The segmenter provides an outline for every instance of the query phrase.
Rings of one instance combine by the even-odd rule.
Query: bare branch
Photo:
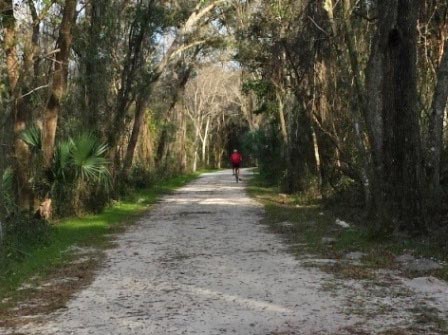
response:
[[[311,16],[308,16],[308,17],[315,26],[327,36],[330,36],[330,34],[323,28],[319,25],[317,23]]]
[[[205,39],[203,40],[201,40],[195,41],[187,45],[180,47],[171,54],[169,59],[167,60],[169,61],[176,57],[179,54],[191,48],[204,44],[210,40]]]
[[[36,88],[30,91],[25,94],[20,96],[19,99],[23,98],[37,91],[42,89],[47,88],[51,85],[47,84],[45,85],[43,85]]]

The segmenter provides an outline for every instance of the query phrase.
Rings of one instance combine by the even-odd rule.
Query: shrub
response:
[[[33,187],[37,196],[42,199],[49,196],[55,200],[55,214],[59,216],[74,214],[79,214],[87,208],[94,211],[100,210],[110,201],[108,196],[111,184],[111,180],[106,158],[107,146],[99,141],[92,133],[86,132],[59,142],[56,147],[51,168],[47,172],[40,169],[41,164],[32,164],[36,167],[33,173]],[[41,132],[39,128],[34,126],[27,129],[21,134],[21,138],[27,143],[33,154],[33,162],[38,163],[42,158]]]
[[[3,220],[3,240],[0,244],[0,262],[19,261],[27,255],[27,251],[38,245],[44,245],[49,242],[50,234],[50,229],[49,225],[46,221],[35,218],[23,213],[15,213]]]
[[[243,151],[247,157],[249,156],[256,161],[261,176],[272,184],[278,185],[281,181],[285,174],[286,168],[283,157],[281,141],[276,131],[272,128],[267,130],[260,130],[249,132],[245,135],[242,145]]]
[[[141,165],[134,165],[130,173],[128,181],[130,186],[133,188],[140,189],[144,189],[148,188],[154,184],[154,183],[157,179],[156,173]]]

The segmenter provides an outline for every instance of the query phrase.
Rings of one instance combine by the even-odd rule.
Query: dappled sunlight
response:
[[[34,335],[166,335],[271,335],[448,333],[448,286],[438,279],[448,280],[448,161],[447,157],[448,61],[448,0],[352,1],[180,0],[172,1],[12,0],[0,2],[0,191],[0,328],[15,303],[16,288],[31,278],[54,276],[77,278],[85,290],[67,285],[38,293],[51,311],[69,302],[66,309],[52,315],[25,315],[32,326],[21,330],[25,312],[15,307],[12,333]],[[75,246],[96,248],[94,258],[80,261],[73,276],[67,270],[78,262]],[[27,304],[33,304],[34,297],[20,292]],[[54,304],[47,301],[67,290]],[[411,277],[400,283],[399,276]]]
[[[166,203],[183,204],[192,204],[192,203],[200,201],[200,199],[185,198],[179,197],[174,198],[174,197],[172,198],[168,198],[164,200]]]
[[[192,186],[182,188],[179,192],[179,194],[190,193],[196,194],[196,193],[200,195],[204,193],[210,193],[214,192],[218,189],[224,191],[233,191],[238,189],[241,190],[245,189],[244,184],[240,183],[236,183],[234,179],[233,179],[227,183],[232,183],[232,185],[230,186],[226,186],[222,183],[226,181],[220,181],[220,184],[213,187],[206,186],[208,185],[206,184],[200,184],[200,180],[196,184],[190,185]]]
[[[212,198],[203,200],[200,198],[179,198],[165,199],[166,203],[168,203],[178,205],[186,205],[190,204],[191,205],[195,204],[204,205],[210,205],[233,206],[247,206],[248,204],[243,201],[237,200],[235,200],[229,197],[230,198]]]
[[[167,282],[156,285],[150,283],[142,282],[140,286],[136,281],[129,278],[128,281],[131,289],[136,289],[138,286],[145,291],[150,290],[158,291],[163,293],[176,292],[176,295],[187,295],[190,299],[199,303],[205,299],[206,300],[221,301],[231,305],[237,305],[253,311],[260,312],[285,313],[294,313],[293,309],[258,299],[244,297],[244,296],[227,293],[194,285],[185,285],[175,282],[171,283]]]
[[[212,199],[208,199],[200,201],[199,204],[204,205],[218,205],[237,206],[249,206],[251,202],[246,201],[243,199],[222,198],[221,198],[210,198]]]
[[[252,310],[259,311],[267,312],[284,313],[294,313],[291,309],[278,305],[259,300],[254,299],[250,299],[238,296],[224,293],[207,289],[196,287],[185,287],[184,285],[183,289],[204,297],[222,300],[228,303],[241,305]]]
[[[94,333],[98,328],[98,320],[108,320],[107,324],[101,323],[102,334],[127,333],[131,329],[137,334],[167,334],[197,334],[210,335],[224,332],[245,335],[254,334],[270,334],[277,331],[301,329],[305,322],[309,330],[320,332],[335,329],[343,322],[348,323],[336,310],[339,300],[320,291],[320,284],[325,275],[317,271],[301,268],[293,257],[287,254],[276,236],[270,234],[259,224],[263,211],[259,204],[247,196],[243,184],[236,184],[230,177],[224,181],[222,173],[216,173],[200,179],[172,194],[168,195],[124,235],[116,235],[116,248],[106,250],[107,260],[92,285],[77,295],[68,305],[66,310],[56,318],[51,331],[40,334],[75,333],[81,327]]]
[[[221,171],[208,174],[204,174],[204,178],[199,179],[188,186],[181,188],[175,195],[169,196],[164,199],[165,203],[180,205],[191,205],[195,204],[207,206],[211,205],[224,206],[250,206],[254,204],[251,201],[245,198],[243,192],[245,188],[244,183],[236,183],[231,173],[231,170],[227,171]],[[213,176],[213,184],[211,185],[207,176]]]

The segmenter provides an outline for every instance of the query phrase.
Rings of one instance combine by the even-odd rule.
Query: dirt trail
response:
[[[330,275],[311,267],[307,267],[288,253],[279,238],[258,223],[264,213],[262,207],[246,195],[243,183],[236,184],[229,171],[205,174],[196,181],[166,197],[132,228],[118,238],[117,247],[107,252],[107,260],[90,286],[77,294],[68,304],[67,308],[47,317],[44,323],[26,325],[18,332],[30,334],[124,335],[137,334],[203,334],[207,335],[228,334],[250,335],[299,334],[349,334],[348,329],[356,324],[369,322],[373,335],[378,324],[399,324],[409,316],[405,313],[391,314],[388,322],[383,316],[361,316],[346,312],[348,300],[368,294],[359,284],[338,282]],[[333,290],[323,289],[329,282],[337,287]],[[356,294],[350,287],[356,287]]]

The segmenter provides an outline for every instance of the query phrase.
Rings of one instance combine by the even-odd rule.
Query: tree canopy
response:
[[[313,1],[309,0],[165,0],[1,0],[0,101],[0,130],[1,218],[12,218],[11,214],[48,216],[51,208],[55,217],[100,209],[129,188],[148,183],[153,179],[208,167],[225,167],[232,148],[240,148],[250,164],[257,165],[262,176],[286,192],[306,194],[316,199],[346,202],[365,212],[368,223],[375,232],[406,231],[425,233],[443,225],[446,214],[447,166],[447,138],[445,131],[448,90],[448,3],[444,0]]]

